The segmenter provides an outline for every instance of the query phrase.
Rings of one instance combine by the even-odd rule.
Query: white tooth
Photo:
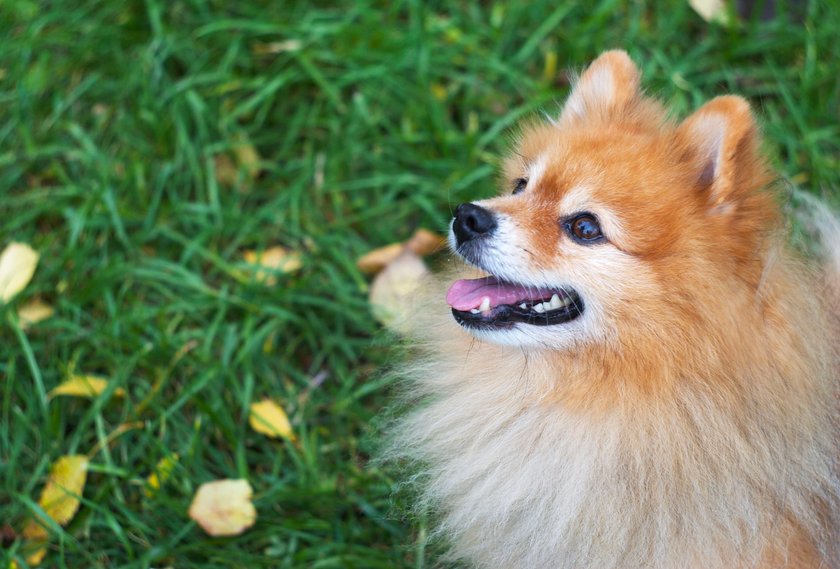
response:
[[[479,310],[474,308],[469,311],[473,314],[478,314],[480,312]]]
[[[550,302],[543,302],[542,305],[544,310],[547,311],[548,311],[552,309]]]
[[[481,304],[478,309],[480,312],[484,312],[489,310],[491,306],[490,305],[490,298],[485,296],[482,301]]]
[[[522,303],[518,306],[522,309],[527,309],[527,305],[526,303]]]
[[[535,304],[532,309],[539,313],[543,313],[545,310],[544,305],[541,303],[537,304]]]
[[[564,305],[563,304],[560,299],[558,294],[553,294],[553,295],[550,300],[550,308],[552,309],[556,309],[560,308]]]

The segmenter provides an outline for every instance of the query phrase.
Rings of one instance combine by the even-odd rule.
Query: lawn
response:
[[[706,23],[684,2],[498,2],[323,2],[240,0],[51,1],[5,0],[0,12],[0,250],[12,241],[30,244],[42,256],[32,283],[0,312],[0,567],[26,566],[22,527],[39,513],[37,501],[53,462],[65,454],[91,457],[81,507],[66,528],[53,523],[44,567],[271,567],[358,568],[435,566],[434,545],[425,544],[427,519],[407,514],[411,496],[394,490],[399,473],[370,463],[380,437],[374,421],[388,403],[390,380],[380,371],[394,353],[392,340],[373,319],[367,301],[369,278],[354,265],[357,257],[375,247],[406,239],[420,226],[443,233],[453,205],[495,192],[497,159],[518,120],[556,111],[569,86],[565,70],[582,66],[607,47],[625,47],[643,68],[646,87],[683,115],[711,96],[734,91],[750,98],[763,123],[769,150],[784,176],[809,191],[840,198],[840,41],[840,6],[816,1],[802,8],[801,20],[783,10],[769,21],[723,26]],[[210,538],[186,514],[199,484],[221,478],[246,478],[253,487],[258,523],[237,537]],[[267,397],[279,401],[290,417],[295,441],[267,438],[248,426],[250,404]],[[299,255],[301,267],[266,280],[250,270],[244,254],[277,246]],[[94,399],[47,395],[75,373],[108,379],[108,388]],[[16,311],[36,297],[55,308],[54,316],[25,328]],[[159,488],[151,492],[147,480],[161,459],[178,456]]]

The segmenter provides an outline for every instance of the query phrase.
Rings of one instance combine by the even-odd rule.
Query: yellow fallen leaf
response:
[[[51,317],[54,313],[53,307],[39,299],[32,299],[17,310],[21,328],[26,329],[32,325]]]
[[[108,380],[91,375],[74,375],[51,390],[48,395],[51,397],[62,396],[81,397],[92,398],[98,396],[108,388]],[[114,395],[120,397],[125,395],[124,389],[119,387],[114,390]]]
[[[29,542],[22,548],[22,553],[24,554],[27,564],[31,567],[39,565],[43,560],[47,552],[47,542],[42,540],[39,541]]]
[[[250,407],[249,422],[252,429],[257,432],[273,438],[277,438],[281,437],[290,440],[294,440],[294,434],[286,413],[277,403],[269,399],[265,399],[257,403],[252,403]]]
[[[431,86],[431,92],[434,98],[440,101],[444,101],[447,96],[447,90],[445,86],[439,83],[433,83]]]
[[[369,300],[371,304],[374,317],[387,327],[400,334],[407,334],[410,330],[410,317],[413,311],[414,294],[422,282],[423,278],[428,274],[428,270],[420,257],[410,250],[406,250],[395,260],[376,276],[372,283],[369,295]]]
[[[167,481],[178,462],[180,457],[178,453],[171,453],[159,460],[154,471],[147,478],[147,486],[145,490],[146,497],[153,497],[161,487],[161,485]]]
[[[727,8],[726,0],[689,0],[690,5],[705,21],[718,23],[725,26],[731,23],[730,13]]]
[[[39,499],[38,504],[51,519],[60,525],[65,526],[73,518],[79,507],[79,498],[82,494],[86,480],[88,458],[83,455],[67,455],[59,458],[52,465],[48,479]],[[40,541],[48,539],[48,533],[41,524],[31,520],[24,526],[23,536],[30,540]]]
[[[263,353],[269,355],[273,353],[275,349],[276,336],[276,332],[270,332],[266,337],[263,343],[262,348]]]
[[[271,54],[276,54],[284,52],[292,52],[300,50],[302,48],[302,44],[301,40],[292,39],[283,41],[267,43],[257,43],[253,45],[252,52],[258,55]]]
[[[257,267],[254,277],[257,282],[271,286],[275,285],[277,281],[277,273],[281,274],[294,272],[298,270],[302,267],[302,259],[300,254],[289,250],[280,246],[275,246],[261,252],[250,250],[245,251],[243,255],[246,262]]]
[[[33,275],[39,259],[39,254],[26,244],[18,243],[10,243],[0,255],[0,302],[6,303],[22,290],[29,282]]]
[[[54,388],[49,393],[49,397],[64,396],[69,396],[93,398],[104,392],[108,385],[108,380],[90,375],[77,375],[73,374],[70,378]],[[116,388],[113,394],[120,397],[125,395],[124,389],[120,388]]]
[[[790,182],[795,185],[802,185],[807,184],[810,178],[808,172],[800,172],[790,178]]]
[[[557,69],[558,55],[556,51],[552,49],[545,54],[545,57],[543,73],[543,81],[549,82],[554,80],[557,75]]]
[[[234,480],[226,479],[206,483],[201,485],[195,495],[189,510],[189,516],[200,525],[205,532],[212,536],[228,536],[239,535],[255,523],[257,515],[255,508],[251,501],[253,491],[248,481],[243,479]]]

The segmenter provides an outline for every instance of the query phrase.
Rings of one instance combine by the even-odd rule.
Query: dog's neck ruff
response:
[[[564,381],[565,368],[554,359],[480,343],[464,353],[443,347],[415,371],[419,396],[428,401],[402,423],[399,453],[424,464],[425,503],[441,514],[438,533],[453,544],[452,554],[479,567],[601,569],[702,567],[708,569],[756,566],[767,553],[767,535],[783,539],[793,523],[826,547],[832,546],[818,519],[824,507],[835,512],[839,485],[831,459],[837,443],[822,435],[836,431],[813,425],[828,418],[830,393],[802,392],[813,387],[808,382],[775,387],[790,395],[770,402],[746,390],[738,403],[687,379],[684,387],[642,406],[627,403],[600,413],[578,413],[553,399],[551,385]]]

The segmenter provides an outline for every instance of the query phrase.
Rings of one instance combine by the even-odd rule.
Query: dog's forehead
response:
[[[575,201],[580,201],[588,194],[597,198],[606,192],[614,198],[626,191],[637,191],[650,180],[669,170],[674,163],[672,152],[666,138],[657,132],[642,132],[618,129],[589,131],[581,129],[564,132],[557,129],[553,132],[540,132],[533,136],[523,139],[519,154],[523,159],[520,164],[521,176],[529,180],[528,188],[542,197],[558,202],[565,199],[567,194],[574,194]]]

